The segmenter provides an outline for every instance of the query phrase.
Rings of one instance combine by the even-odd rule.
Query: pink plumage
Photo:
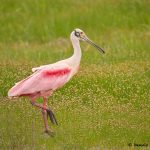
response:
[[[38,70],[30,76],[23,80],[19,82],[9,90],[8,95],[9,97],[24,96],[31,96],[37,94],[40,96],[39,93],[42,92],[42,94],[47,91],[52,90],[53,91],[62,86],[68,81],[71,74],[71,68],[70,68],[66,65],[64,65],[60,67],[62,68],[58,67],[60,66],[50,67],[46,67],[42,69]],[[46,95],[47,96],[50,94]]]

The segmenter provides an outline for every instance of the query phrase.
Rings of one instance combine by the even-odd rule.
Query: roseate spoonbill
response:
[[[8,91],[8,95],[10,98],[15,97],[19,97],[24,96],[29,98],[32,105],[37,106],[35,107],[41,108],[45,127],[45,133],[47,133],[51,135],[53,134],[53,131],[48,128],[48,123],[47,116],[49,116],[52,123],[57,123],[55,116],[51,109],[47,106],[48,96],[51,96],[54,91],[59,88],[66,84],[72,77],[72,76],[76,74],[79,68],[81,57],[81,51],[79,41],[81,40],[86,42],[97,48],[100,52],[105,53],[104,50],[90,40],[83,31],[79,29],[75,29],[71,34],[70,37],[74,50],[74,51],[73,55],[69,58],[64,60],[59,61],[55,63],[34,68],[32,70],[34,73],[23,80],[17,83]],[[36,102],[36,99],[40,97],[44,98],[43,99],[43,105]]]

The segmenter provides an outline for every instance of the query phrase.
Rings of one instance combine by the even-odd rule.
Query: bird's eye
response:
[[[80,33],[76,31],[75,32],[75,36],[80,37]]]

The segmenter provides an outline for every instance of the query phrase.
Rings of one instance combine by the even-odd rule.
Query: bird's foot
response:
[[[43,132],[46,134],[53,137],[55,136],[55,132],[49,129],[47,129]]]
[[[56,118],[53,112],[49,109],[47,111],[47,117],[48,115],[52,123],[58,125]]]

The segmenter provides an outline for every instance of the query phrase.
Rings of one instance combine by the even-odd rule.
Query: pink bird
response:
[[[52,123],[56,123],[57,125],[57,121],[54,114],[52,110],[47,106],[48,96],[51,96],[54,91],[63,86],[77,73],[79,68],[81,57],[81,50],[79,40],[85,41],[90,44],[97,48],[100,52],[105,53],[103,49],[98,46],[89,39],[82,30],[78,29],[76,29],[71,33],[70,37],[74,50],[74,51],[73,55],[69,58],[64,60],[59,61],[55,63],[34,68],[32,70],[34,73],[23,80],[20,80],[22,81],[16,83],[8,92],[8,96],[11,98],[24,96],[29,98],[32,105],[33,105],[41,109],[42,111],[43,118],[45,127],[45,133],[50,134],[48,135],[53,135],[53,131],[52,130],[48,128],[48,120],[47,116],[49,116]],[[40,97],[44,98],[43,99],[43,105],[36,102],[36,99]]]

